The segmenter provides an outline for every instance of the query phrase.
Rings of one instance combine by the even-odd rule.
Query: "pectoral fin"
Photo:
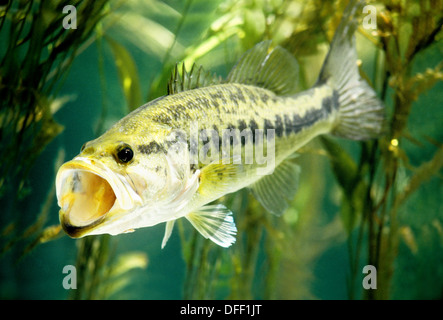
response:
[[[218,205],[207,205],[196,211],[185,216],[188,221],[206,238],[211,240],[222,247],[230,247],[236,240],[235,236],[237,231],[232,215],[232,212],[219,203]]]
[[[244,170],[244,165],[240,164],[235,164],[238,159],[233,159],[231,158],[226,160],[226,165],[224,161],[216,161],[204,167],[201,171],[200,176],[199,193],[206,196],[209,195],[213,195],[214,197],[218,197],[230,192],[231,184],[238,180]]]
[[[293,199],[297,190],[300,172],[300,168],[294,161],[295,156],[292,156],[277,166],[273,173],[273,174],[265,176],[256,182],[250,187],[253,194],[266,210],[276,215],[280,215],[288,208],[288,201]]]

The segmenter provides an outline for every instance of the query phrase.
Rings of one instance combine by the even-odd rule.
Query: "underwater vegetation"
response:
[[[361,62],[360,71],[384,102],[388,112],[384,136],[376,141],[356,142],[327,137],[317,138],[299,151],[297,161],[302,170],[299,191],[282,217],[267,213],[246,189],[227,196],[220,200],[233,211],[238,230],[236,243],[226,250],[200,236],[186,221],[179,220],[168,246],[160,250],[163,226],[116,237],[94,236],[73,240],[64,235],[59,225],[54,183],[55,172],[62,163],[76,154],[83,143],[100,135],[116,121],[144,103],[167,93],[167,83],[177,62],[183,61],[188,71],[194,62],[224,78],[243,52],[264,40],[272,40],[292,53],[300,64],[299,91],[309,88],[315,81],[347,1],[220,0],[150,1],[5,1],[0,5],[0,139],[1,143],[0,188],[0,297],[4,299],[22,298],[91,299],[116,298],[177,299],[441,299],[443,294],[443,207],[442,203],[443,131],[441,124],[443,117],[443,0],[366,1],[372,7],[362,13],[357,35],[357,51]],[[64,265],[75,265],[77,272],[77,290],[65,290],[62,285]],[[373,265],[377,271],[377,289],[362,288],[364,265]],[[76,7],[76,29],[64,29],[65,5]]]

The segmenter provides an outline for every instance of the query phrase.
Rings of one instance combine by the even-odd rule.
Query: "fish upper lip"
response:
[[[60,222],[65,232],[70,236],[74,238],[81,237],[89,233],[88,231],[95,229],[96,226],[100,225],[113,210],[116,206],[120,208],[127,209],[134,207],[135,203],[141,200],[137,193],[133,190],[131,185],[127,182],[121,179],[118,174],[115,173],[99,161],[97,161],[87,158],[79,156],[61,166],[56,177],[56,193],[58,201],[58,205],[61,207],[60,212]],[[63,185],[66,172],[68,169],[75,170],[82,170],[98,176],[107,182],[111,188],[115,198],[115,202],[108,212],[107,212],[100,217],[88,224],[76,226],[71,221],[71,220],[63,208],[61,200],[63,195]]]

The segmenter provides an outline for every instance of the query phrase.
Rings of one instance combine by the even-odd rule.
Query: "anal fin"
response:
[[[288,207],[288,201],[291,201],[294,197],[298,187],[300,168],[294,161],[295,156],[291,156],[276,167],[273,174],[265,176],[250,186],[251,191],[255,197],[267,211],[280,216]]]

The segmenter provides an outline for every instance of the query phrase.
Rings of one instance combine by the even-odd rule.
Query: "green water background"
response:
[[[332,299],[348,299],[349,295],[350,262],[346,232],[339,223],[340,191],[327,157],[311,152],[300,155],[302,171],[300,189],[294,201],[295,206],[285,219],[293,226],[300,222],[300,216],[314,214],[308,210],[302,212],[297,209],[297,200],[309,199],[306,193],[316,193],[318,202],[315,220],[300,226],[307,231],[303,237],[293,238],[295,251],[289,252],[285,246],[279,254],[283,255],[275,283],[276,298],[288,299],[305,298]],[[107,128],[130,111],[120,84],[114,56],[109,46],[95,42],[77,56],[57,95],[73,97],[53,116],[55,120],[65,129],[47,146],[37,159],[29,175],[27,187],[31,193],[17,206],[24,214],[17,228],[24,228],[34,220],[49,194],[54,193],[55,161],[61,149],[65,151],[64,162],[77,155],[84,142],[94,139],[97,135],[97,125],[102,117],[104,98],[107,108],[103,127]],[[441,299],[443,295],[443,236],[442,173],[441,168],[438,174],[422,185],[401,208],[400,223],[409,227],[414,235],[415,251],[408,240],[400,241],[394,267],[394,275],[391,291],[391,299]],[[163,224],[111,238],[109,247],[114,257],[130,252],[140,252],[148,258],[146,268],[135,268],[128,271],[129,276],[123,288],[107,297],[115,299],[182,299],[185,295],[187,274],[179,231],[175,229],[166,247],[160,250],[164,229]],[[0,297],[4,299],[65,299],[73,297],[73,293],[62,286],[64,265],[76,265],[79,242],[64,235],[56,239],[37,246],[27,254],[12,250],[3,253],[0,259]],[[422,143],[418,145],[405,139],[401,142],[412,166],[417,166],[430,159],[436,148],[424,138],[429,136],[441,144],[443,140],[442,122],[443,118],[443,84],[441,80],[414,103],[408,122],[408,132]],[[147,101],[153,81],[165,66],[156,54],[150,55],[123,38],[112,28],[106,32],[120,39],[134,60],[137,69],[143,101]],[[189,20],[180,31],[178,40],[185,46],[195,44],[212,21],[202,16],[217,16],[217,6],[194,1],[188,9]],[[258,249],[253,269],[252,295],[244,298],[264,299],[270,296],[264,294],[271,260],[265,239],[269,238],[268,231],[263,231],[255,243]],[[226,75],[242,52],[235,39],[197,61],[222,76]],[[412,73],[422,72],[442,61],[443,44],[441,40],[416,57]],[[208,297],[222,299],[229,297],[233,284],[230,280],[235,265],[229,265],[219,278],[214,277],[214,288]],[[237,243],[230,249],[211,248],[211,254],[222,258],[222,264],[228,264],[238,243],[246,237],[239,231]],[[150,17],[170,30],[175,30],[178,19],[151,13]],[[356,160],[359,156],[360,146],[354,142],[335,139]],[[364,46],[359,48],[359,54],[364,61],[363,68],[372,79],[373,61],[366,58],[368,50]],[[53,197],[46,226],[58,224],[58,207]],[[166,3],[178,12],[185,11],[184,2],[170,1]],[[102,76],[106,81],[105,93],[100,76],[99,59],[103,59],[104,72]],[[182,226],[187,237],[191,238],[194,234],[188,223],[184,221]],[[364,275],[359,271],[356,279],[360,297],[363,293],[360,285]],[[409,172],[404,168],[399,178],[408,181]],[[318,140],[310,144],[313,150],[322,149]],[[366,259],[361,257],[359,270],[366,264]],[[358,237],[355,229],[350,235],[351,239]],[[241,197],[248,197],[244,191]]]

